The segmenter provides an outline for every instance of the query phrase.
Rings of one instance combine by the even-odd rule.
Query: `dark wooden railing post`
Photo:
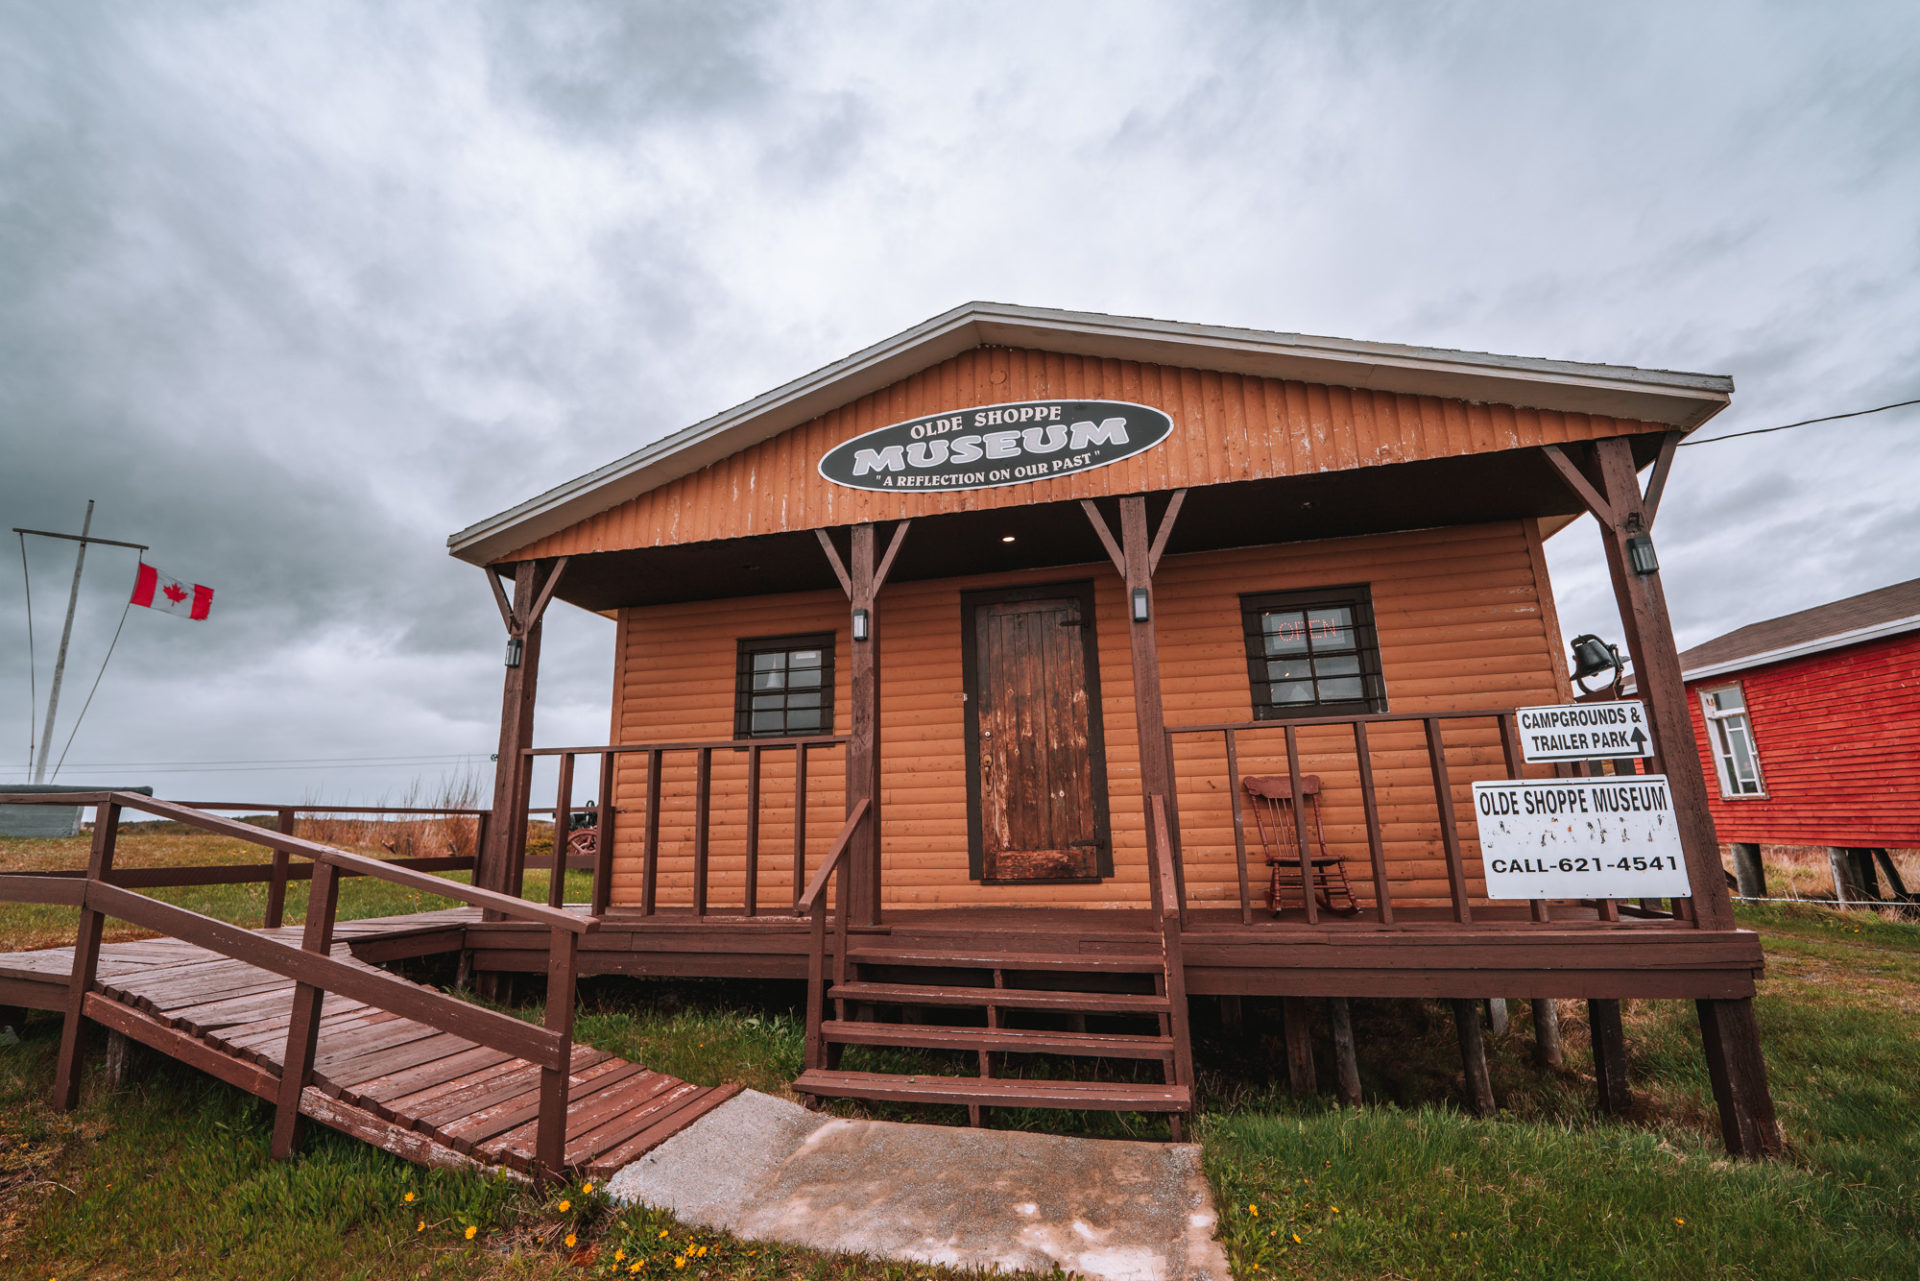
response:
[[[600,755],[600,773],[598,799],[596,854],[590,911],[596,917],[606,915],[611,905],[612,877],[613,873],[616,808],[615,775],[615,754],[603,751]]]
[[[300,1141],[300,1098],[311,1077],[325,993],[324,989],[305,983],[295,984],[290,1022],[277,1098],[270,1150],[273,1159],[284,1159],[292,1154]],[[302,938],[302,950],[322,956],[329,955],[338,895],[338,870],[328,861],[315,862]]]
[[[694,909],[696,917],[705,917],[708,907],[712,757],[714,749],[702,746],[697,752],[694,847]]]
[[[662,783],[663,752],[656,748],[648,752],[648,772],[643,861],[642,914],[651,916],[657,909],[660,816]]]
[[[1370,745],[1365,721],[1355,720],[1353,724],[1355,748],[1368,844],[1370,865],[1374,882],[1377,918],[1383,924],[1393,924],[1393,917],[1390,887],[1380,823],[1377,793],[1372,769]]]
[[[572,814],[572,791],[575,753],[560,754],[558,761],[558,778],[552,842],[552,865],[547,898],[548,906],[558,908],[563,907]]]
[[[854,801],[848,816],[795,910],[809,917],[811,941],[808,960],[808,992],[804,1055],[807,1068],[826,1067],[827,1054],[822,1031],[825,1004],[828,897],[834,889],[838,889],[838,921],[835,933],[835,985],[846,982],[849,915],[854,910],[844,861],[862,824],[871,818],[870,800],[863,797]],[[836,1001],[836,1008],[844,1018],[843,1003]]]
[[[750,918],[757,913],[761,763],[761,749],[758,744],[748,747],[748,762],[745,865],[744,874],[744,915]]]
[[[1234,729],[1226,729],[1224,733],[1226,761],[1234,836],[1239,898],[1243,925],[1252,924],[1252,902],[1244,821],[1243,790],[1239,779],[1236,737]]]
[[[555,926],[550,933],[545,1016],[545,1027],[559,1039],[558,1066],[542,1065],[536,1144],[536,1159],[546,1177],[563,1178],[575,1000],[578,934]]]
[[[1284,731],[1292,799],[1290,804],[1296,829],[1296,844],[1301,877],[1304,914],[1309,925],[1317,923],[1317,904],[1315,899],[1311,844],[1307,822],[1303,782],[1295,727],[1288,725]]]
[[[1499,730],[1505,766],[1508,778],[1516,780],[1524,778],[1524,754],[1521,747],[1516,716],[1511,712],[1501,712],[1496,717]],[[1550,921],[1551,915],[1548,903],[1543,899],[1530,900],[1530,913],[1533,921],[1543,923]]]
[[[92,905],[93,886],[104,881],[112,869],[120,811],[119,803],[108,801],[97,804],[87,874],[87,889],[80,911],[69,989],[50,1105],[63,1112],[74,1108],[78,1101],[85,998],[95,983],[105,915]]]
[[[807,804],[806,785],[807,781],[808,743],[802,742],[796,746],[793,834],[792,910],[797,916],[805,882],[805,855]]]
[[[1425,721],[1429,760],[1444,849],[1449,885],[1457,923],[1471,923],[1471,913],[1443,739],[1438,718],[1428,716]]]
[[[263,926],[269,930],[283,925],[285,900],[290,862],[290,856],[285,849],[275,848],[272,854],[272,878],[270,882]],[[278,831],[285,835],[293,835],[296,827],[296,811],[288,806],[278,809]]]

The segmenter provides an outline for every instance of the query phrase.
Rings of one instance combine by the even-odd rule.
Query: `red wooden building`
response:
[[[1709,802],[1721,840],[1734,843],[1743,893],[1764,896],[1752,847],[1763,843],[1829,847],[1836,852],[1840,897],[1876,898],[1882,871],[1894,896],[1907,894],[1886,850],[1920,846],[1920,621],[1920,578],[1746,626],[1681,654],[1695,735],[1710,785]]]

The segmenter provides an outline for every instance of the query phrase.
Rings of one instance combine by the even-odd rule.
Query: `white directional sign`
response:
[[[1533,763],[1612,758],[1634,758],[1652,755],[1645,707],[1640,701],[1625,700],[1597,703],[1519,708],[1516,715],[1525,761]]]
[[[1691,892],[1670,791],[1665,775],[1640,775],[1606,779],[1527,780],[1474,782],[1474,806],[1489,897],[1496,899],[1688,898]]]

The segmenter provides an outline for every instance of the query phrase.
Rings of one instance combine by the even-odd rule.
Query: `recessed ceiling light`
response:
[[[1001,541],[1004,543],[1012,543],[1016,541],[1014,534],[1002,535]]]

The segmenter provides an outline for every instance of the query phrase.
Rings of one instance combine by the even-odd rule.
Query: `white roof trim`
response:
[[[1796,658],[1847,647],[1920,629],[1920,615],[1914,615],[1834,634],[1798,644],[1683,671],[1683,681],[1689,683],[1735,673]]]
[[[964,351],[983,346],[1026,346],[1072,354],[1202,368],[1251,375],[1641,420],[1692,430],[1727,405],[1734,385],[1728,377],[1457,351],[998,304],[974,301],[669,436],[450,536],[450,554],[480,565],[692,472]]]

